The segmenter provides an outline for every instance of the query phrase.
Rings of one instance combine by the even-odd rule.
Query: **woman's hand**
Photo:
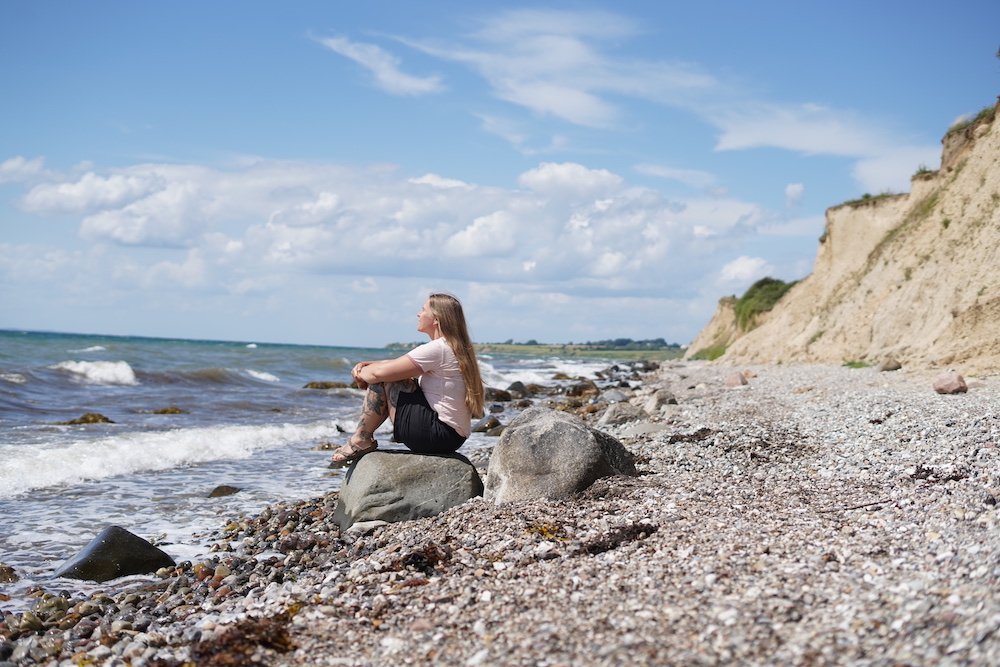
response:
[[[364,390],[368,388],[369,384],[361,378],[360,373],[363,368],[373,362],[368,361],[358,362],[352,369],[351,375],[359,389]]]

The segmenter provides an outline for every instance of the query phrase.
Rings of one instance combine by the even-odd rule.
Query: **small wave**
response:
[[[124,361],[98,361],[94,362],[82,361],[65,361],[50,367],[54,369],[66,371],[70,373],[74,380],[88,384],[113,385],[134,385],[138,384],[135,373],[129,364]]]
[[[17,384],[23,384],[27,382],[27,378],[23,375],[18,373],[0,373],[0,379],[10,383]]]
[[[250,384],[255,381],[237,371],[218,367],[190,370],[174,370],[142,373],[141,377],[144,382],[170,384],[180,384],[199,385]]]
[[[0,472],[0,497],[17,495],[30,490],[77,483],[144,471],[166,470],[185,465],[210,461],[248,459],[255,451],[337,436],[338,430],[336,421],[324,421],[305,425],[241,426],[211,427],[122,434],[94,441],[79,441],[60,447],[21,447],[8,453]]]
[[[257,344],[253,343],[249,343],[251,344],[247,344],[245,347],[249,349],[255,349],[258,347]]]
[[[73,350],[69,350],[70,353],[88,353],[106,351],[106,348],[103,346],[97,345],[81,349]]]
[[[246,369],[246,373],[252,377],[259,380],[267,382],[279,382],[280,380],[278,377],[270,373],[265,372],[261,371],[257,371],[252,369]]]

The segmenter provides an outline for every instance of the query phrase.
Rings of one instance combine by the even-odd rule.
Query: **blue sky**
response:
[[[710,317],[720,296],[741,292],[764,275],[797,280],[810,272],[826,208],[865,193],[909,190],[909,177],[920,167],[938,167],[941,137],[952,123],[993,103],[1000,88],[1000,4],[992,0],[941,2],[575,2],[534,4],[446,2],[252,2],[94,3],[9,0],[0,4],[0,328],[369,346],[418,339],[414,318],[429,290],[449,290],[463,299],[476,340],[580,341],[619,337],[689,342]]]

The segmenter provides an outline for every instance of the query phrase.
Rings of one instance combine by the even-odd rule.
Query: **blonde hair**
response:
[[[441,333],[448,343],[456,357],[466,386],[465,401],[470,414],[477,419],[484,415],[484,387],[476,357],[461,304],[456,297],[445,293],[433,293],[428,299],[431,312],[436,317]]]

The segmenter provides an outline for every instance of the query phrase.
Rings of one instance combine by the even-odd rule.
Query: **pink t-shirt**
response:
[[[457,433],[466,438],[471,434],[471,417],[465,402],[466,387],[458,361],[446,339],[441,337],[419,346],[406,354],[423,371],[418,381],[430,406],[438,415],[441,421],[454,428]]]

